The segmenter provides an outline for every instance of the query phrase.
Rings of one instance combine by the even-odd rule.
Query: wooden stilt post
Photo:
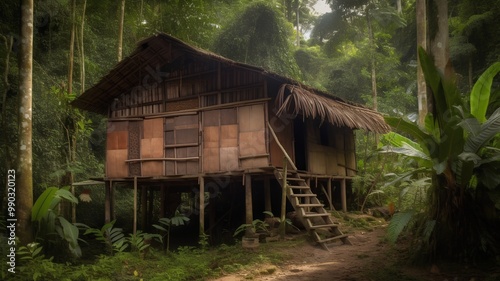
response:
[[[265,177],[264,182],[265,202],[265,211],[272,212],[272,204],[271,197],[270,182],[270,178]],[[266,215],[266,217],[271,217],[268,215]]]
[[[342,208],[343,212],[347,212],[347,208],[346,193],[346,180],[344,177],[341,181],[341,194]]]
[[[280,217],[281,219],[279,233],[280,231],[280,236],[282,240],[285,238],[286,226],[285,222],[286,214],[286,210],[287,190],[288,186],[287,185],[287,172],[288,174],[287,167],[287,159],[288,158],[284,157],[283,164],[283,176],[282,189],[281,212]]]
[[[111,202],[110,189],[111,181],[106,181],[105,184],[105,211],[105,223],[109,223],[111,220]]]
[[[245,203],[246,209],[245,207],[246,213],[246,224],[252,224],[253,220],[253,209],[252,194],[252,190],[251,175],[249,174],[245,174]],[[251,228],[249,226],[246,231],[246,236],[251,236],[254,234]]]
[[[154,188],[148,188],[149,192],[149,199],[147,216],[145,222],[146,220],[146,226],[142,229],[145,230],[150,230],[150,226],[152,225],[152,221],[154,210],[154,198],[155,192]]]
[[[199,230],[199,235],[200,237],[205,234],[205,194],[204,179],[201,175],[199,178],[199,225],[200,223]]]
[[[327,187],[328,196],[330,200],[329,199],[330,207],[330,211],[332,211],[334,210],[332,194],[332,179],[330,178],[328,178]]]
[[[115,193],[114,184],[112,180],[110,180],[110,212],[112,220],[114,220],[116,219],[115,204]]]
[[[147,204],[148,200],[147,196],[148,188],[143,185],[141,188],[141,227],[143,231],[144,231],[146,227],[147,217]]]
[[[165,210],[166,192],[166,188],[163,183],[160,188],[160,206],[159,217],[161,218],[165,217]]]
[[[134,176],[134,196],[133,209],[134,213],[133,218],[133,233],[135,236],[137,229],[137,187],[137,178],[138,177]]]

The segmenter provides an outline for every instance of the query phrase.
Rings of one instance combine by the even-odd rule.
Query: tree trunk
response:
[[[436,67],[444,74],[449,74],[447,69],[449,58],[449,39],[448,16],[448,5],[447,0],[434,0],[430,2],[437,7],[437,26],[434,26],[436,22],[429,22],[429,27],[435,31],[433,38],[431,38],[430,42],[430,46],[431,52],[435,62]]]
[[[428,112],[428,108],[432,108],[432,100],[431,93],[429,93],[427,87],[422,69],[420,65],[420,61],[421,60],[417,59],[417,88],[418,110],[418,123],[420,126],[424,126],[425,118]],[[428,49],[427,22],[427,9],[426,4],[427,0],[416,0],[416,11],[417,33],[417,50],[419,46],[420,47],[427,51]],[[417,56],[418,58],[418,51]]]
[[[296,43],[297,47],[300,47],[300,36],[299,19],[300,1],[301,0],[295,0],[296,20]]]
[[[71,5],[71,27],[70,36],[69,57],[68,78],[68,94],[72,94],[73,73],[74,53],[75,30],[75,12],[76,0],[72,0]]]
[[[17,183],[16,194],[18,235],[20,239],[21,243],[25,245],[33,241],[33,236],[31,224],[31,212],[33,204],[32,158],[32,68],[33,46],[33,13],[34,5],[33,0],[23,0],[21,6],[21,41],[19,57],[19,74],[20,78],[19,87],[20,102],[19,113],[19,140],[18,167],[16,177]]]
[[[366,15],[368,34],[369,38],[370,54],[370,60],[371,80],[372,96],[373,106],[373,110],[378,111],[378,104],[377,100],[378,98],[377,87],[376,72],[375,49],[375,42],[372,23],[369,12],[370,11],[366,10]],[[375,148],[379,141],[379,137],[377,133],[375,133]]]
[[[122,48],[124,20],[125,8],[125,0],[122,0],[121,2],[120,13],[119,28],[118,37],[118,47],[117,52],[118,50],[118,57],[117,55],[118,61],[118,62],[122,60]]]
[[[85,20],[86,6],[87,0],[84,0],[83,7],[80,32],[80,57],[81,71],[80,75],[81,81],[81,92],[82,94],[85,90],[85,65],[84,44],[84,32]]]
[[[402,5],[401,0],[397,0],[396,2],[397,6],[397,11],[400,16],[402,13]]]
[[[10,151],[8,145],[8,131],[6,119],[7,115],[7,108],[6,104],[7,100],[7,94],[10,89],[10,84],[8,76],[10,71],[10,56],[12,51],[13,41],[13,36],[10,35],[9,37],[1,36],[5,42],[6,53],[5,60],[5,65],[3,77],[2,105],[1,113],[2,119],[2,136],[4,155],[4,167],[6,168],[11,167],[11,158]],[[3,207],[1,211],[5,213],[7,206],[7,194],[8,192],[7,177],[2,177],[2,185],[6,189],[2,189],[2,194],[1,198]]]

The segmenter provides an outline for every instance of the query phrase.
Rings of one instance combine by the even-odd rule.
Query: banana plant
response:
[[[453,80],[440,74],[434,65],[432,59],[420,47],[419,56],[426,81],[432,91],[434,99],[434,112],[427,115],[423,127],[410,121],[395,117],[385,117],[386,121],[393,129],[411,136],[415,141],[393,132],[383,137],[389,144],[380,150],[384,153],[396,153],[415,159],[419,166],[420,171],[424,170],[431,174],[430,202],[427,212],[427,220],[423,238],[436,239],[432,245],[438,249],[444,243],[451,245],[444,250],[448,253],[456,253],[462,249],[459,235],[471,235],[471,247],[481,248],[483,252],[490,251],[483,246],[493,244],[491,251],[497,251],[496,247],[489,236],[479,233],[480,227],[475,228],[484,218],[481,212],[482,203],[476,201],[480,192],[487,191],[489,198],[500,209],[499,191],[500,181],[499,175],[500,149],[488,145],[492,140],[498,142],[500,129],[500,108],[496,109],[490,116],[486,115],[488,104],[495,101],[490,100],[492,81],[500,69],[500,62],[493,64],[482,74],[471,91],[469,108],[464,102]],[[416,212],[408,211],[399,222],[397,215],[393,221],[399,227],[388,228],[402,232],[401,221],[407,224],[411,221],[407,218]]]
[[[69,191],[69,187],[60,188],[54,187],[49,187],[42,193],[36,201],[32,209],[32,222],[36,223],[37,229],[36,235],[37,239],[43,239],[43,242],[50,242],[49,238],[55,234],[57,234],[63,240],[67,242],[68,248],[73,255],[77,257],[81,257],[81,249],[79,245],[79,231],[78,227],[67,220],[57,212],[57,207],[63,199],[76,204],[78,203],[78,199]]]

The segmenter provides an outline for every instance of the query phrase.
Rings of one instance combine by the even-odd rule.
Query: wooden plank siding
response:
[[[239,136],[239,155],[241,167],[245,169],[263,167],[268,166],[268,159],[265,129],[265,104],[258,104],[256,105],[246,106],[238,108]]]

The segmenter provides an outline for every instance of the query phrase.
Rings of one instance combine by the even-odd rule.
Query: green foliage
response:
[[[108,223],[107,223],[100,229],[93,228],[89,228],[85,231],[84,235],[92,234],[95,236],[96,240],[100,241],[105,244],[109,255],[113,255],[115,252],[120,253],[126,250],[129,245],[121,228],[114,227],[116,220],[114,220]]]
[[[223,29],[216,39],[214,45],[214,51],[228,58],[241,62],[261,67],[285,76],[298,79],[300,77],[300,73],[292,53],[292,27],[286,21],[278,9],[273,4],[259,1],[249,5],[242,14],[236,15],[228,25]]]
[[[63,188],[59,189],[55,187],[50,187],[44,191],[36,201],[32,209],[32,221],[37,223],[37,228],[36,239],[41,239],[47,246],[53,234],[58,234],[59,238],[65,241],[71,254],[77,257],[81,257],[81,249],[79,245],[79,229],[73,224],[69,222],[62,216],[57,213],[56,210],[62,199],[72,203],[78,204],[78,199],[71,194],[68,190],[70,188]]]
[[[267,233],[269,225],[265,222],[259,219],[255,219],[249,224],[243,224],[238,227],[235,231],[233,235],[234,237],[239,235],[240,233],[245,232],[249,230],[254,234],[258,232],[263,232]]]
[[[498,150],[491,150],[485,145],[498,134],[500,127],[500,110],[496,111],[483,122],[478,119],[484,117],[488,105],[478,104],[477,100],[488,101],[490,93],[489,83],[500,70],[499,65],[494,65],[483,74],[470,98],[477,101],[471,101],[469,111],[464,105],[453,81],[442,77],[437,71],[432,61],[421,48],[419,53],[426,80],[434,95],[435,115],[428,115],[423,129],[412,122],[388,117],[387,122],[396,129],[403,131],[416,139],[417,144],[402,136],[392,133],[390,143],[396,147],[383,147],[384,152],[396,153],[417,159],[421,167],[429,171],[432,181],[429,190],[429,204],[416,226],[419,232],[422,251],[437,256],[458,256],[464,258],[477,258],[479,254],[494,255],[498,252],[495,230],[487,226],[498,221],[498,217],[491,217],[484,207],[494,203],[498,206],[495,196],[486,197],[480,195],[499,188],[500,185],[495,174],[485,174],[484,170],[495,169],[498,165],[500,155]],[[406,213],[400,220],[392,221],[389,229],[393,242],[411,218],[410,213]],[[401,178],[412,175],[408,173]]]
[[[407,211],[405,212],[399,212],[393,215],[393,216],[389,225],[387,229],[387,234],[386,236],[389,242],[394,243],[395,243],[400,234],[403,230],[408,224],[411,220],[415,212],[411,211]]]
[[[189,222],[191,220],[183,214],[178,210],[176,210],[174,215],[170,218],[160,218],[159,220],[159,224],[153,224],[153,227],[165,233],[163,236],[160,236],[160,240],[161,242],[163,238],[167,237],[166,244],[166,251],[168,252],[170,249],[170,231],[173,225],[174,226],[178,226],[185,225],[185,222]]]
[[[137,230],[135,234],[131,233],[127,239],[131,246],[131,250],[137,252],[141,253],[139,254],[144,254],[149,247],[150,247],[152,239],[156,238],[157,239],[161,242],[162,242],[162,236],[158,234],[154,234],[146,233],[140,230]]]

